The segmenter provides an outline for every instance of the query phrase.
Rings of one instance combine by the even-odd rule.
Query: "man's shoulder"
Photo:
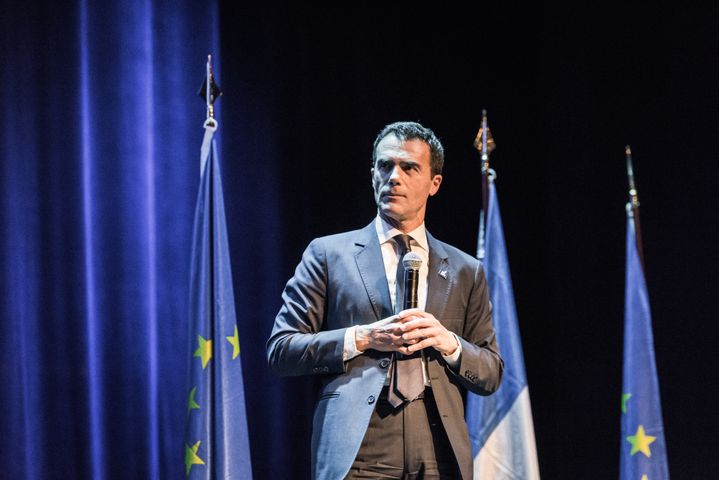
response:
[[[324,248],[346,248],[349,244],[359,243],[361,244],[372,241],[376,236],[373,223],[371,223],[363,228],[326,235],[314,238],[310,243],[310,246],[321,246]]]

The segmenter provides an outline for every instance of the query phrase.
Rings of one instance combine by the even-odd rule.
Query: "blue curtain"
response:
[[[0,201],[1,251],[0,402],[3,406],[1,463],[4,478],[184,478],[182,452],[187,380],[187,299],[193,211],[199,179],[199,149],[205,112],[202,100],[196,96],[208,52],[219,54],[217,3],[140,0],[84,2],[4,2],[2,14],[1,98],[2,187]]]

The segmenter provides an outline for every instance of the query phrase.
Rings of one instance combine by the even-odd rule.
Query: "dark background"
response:
[[[716,226],[719,107],[719,7],[676,2],[557,4],[482,1],[466,7],[399,2],[339,4],[146,0],[0,2],[0,332],[1,478],[187,479],[183,457],[187,416],[188,368],[198,337],[188,324],[191,243],[204,106],[197,95],[207,53],[213,53],[218,81],[225,93],[217,104],[222,167],[254,478],[307,478],[316,378],[274,378],[266,368],[265,347],[284,285],[312,237],[365,226],[374,215],[369,173],[372,141],[385,123],[416,119],[434,130],[444,142],[447,158],[442,189],[430,202],[426,225],[435,236],[474,254],[481,198],[478,155],[472,146],[485,107],[498,149],[492,154],[522,337],[542,476],[546,479],[616,478],[619,466],[624,277],[626,179],[624,145],[633,147],[669,464],[673,479],[714,478],[719,470],[717,356],[718,232]],[[195,466],[189,479],[207,471]]]
[[[670,470],[674,478],[709,478],[719,465],[715,451],[719,417],[714,413],[719,394],[716,377],[717,307],[713,301],[717,286],[716,172],[719,83],[717,9],[663,2],[641,5],[580,4],[553,7],[515,2],[488,3],[467,7],[421,6],[409,3],[307,6],[239,6],[230,1],[221,5],[224,176],[231,244],[241,245],[234,257],[238,302],[265,302],[267,314],[245,327],[244,369],[257,369],[246,382],[255,473],[261,478],[299,476],[308,470],[309,434],[314,392],[311,379],[273,379],[262,362],[248,367],[248,358],[261,358],[282,288],[312,237],[365,226],[374,214],[369,173],[372,140],[386,122],[414,119],[435,130],[445,145],[447,159],[441,193],[430,201],[426,223],[434,235],[474,254],[481,197],[478,154],[471,146],[485,107],[498,148],[492,156],[511,266],[535,424],[540,467],[543,478],[611,478],[617,475],[619,456],[619,402],[621,385],[626,179],[623,145],[631,143],[641,204],[642,228]],[[242,263],[258,251],[271,253],[273,265],[248,285]]]

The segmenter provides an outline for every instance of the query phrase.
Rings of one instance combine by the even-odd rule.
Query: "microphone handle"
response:
[[[404,305],[403,309],[418,308],[418,293],[419,273],[419,269],[406,269],[404,273]]]

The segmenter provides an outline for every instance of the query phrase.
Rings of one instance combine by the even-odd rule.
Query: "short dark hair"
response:
[[[377,136],[373,144],[372,163],[374,167],[376,160],[376,149],[381,140],[390,135],[394,135],[401,141],[417,139],[426,143],[430,149],[430,159],[431,175],[434,176],[442,173],[444,161],[444,150],[440,141],[431,129],[427,128],[416,122],[403,121],[393,123],[385,126]]]

